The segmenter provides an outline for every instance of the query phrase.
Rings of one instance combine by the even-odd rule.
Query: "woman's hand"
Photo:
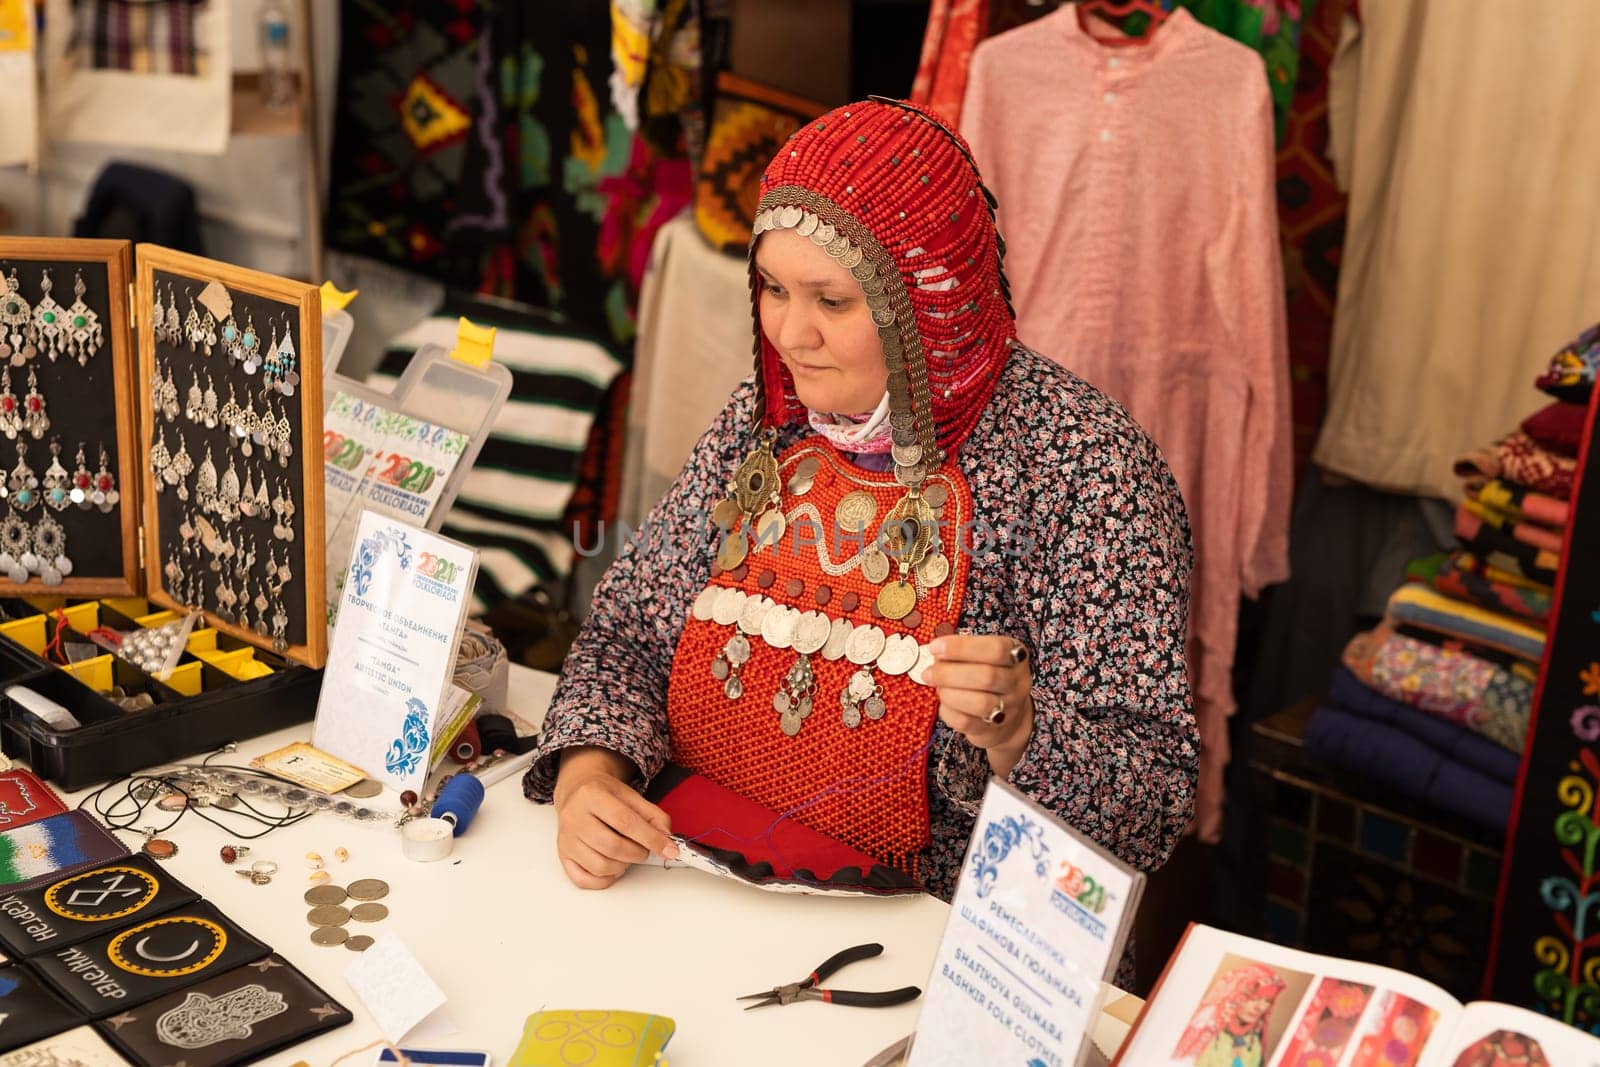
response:
[[[978,748],[985,751],[994,774],[1005,777],[1020,760],[1033,731],[1032,681],[1025,646],[1012,638],[998,635],[972,635],[956,634],[936,639],[927,646],[936,660],[927,673],[927,680],[938,692],[940,718]]]
[[[632,772],[632,763],[624,756],[602,748],[576,747],[563,753],[553,797],[558,816],[557,850],[567,877],[581,889],[604,889],[615,883],[632,864],[643,862],[651,851],[676,860],[679,850],[669,839],[670,817],[661,809],[648,801],[629,785],[624,777]]]

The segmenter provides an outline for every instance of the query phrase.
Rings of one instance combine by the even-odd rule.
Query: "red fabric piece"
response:
[[[986,35],[990,5],[988,0],[933,0],[927,24],[919,66],[909,98],[937,113],[954,128],[959,122],[971,57],[976,45]]]
[[[691,775],[658,800],[658,804],[671,818],[673,833],[695,844],[741,854],[748,863],[770,863],[778,877],[793,877],[798,868],[821,880],[832,878],[841,869],[855,867],[865,874],[878,862],[871,856],[790,819],[779,820],[775,812],[700,775]]]
[[[67,807],[49,786],[29,771],[16,769],[0,774],[0,833],[67,811]]]
[[[1557,401],[1528,416],[1521,424],[1521,429],[1538,444],[1551,451],[1564,456],[1576,457],[1581,443],[1587,409],[1583,404]]]
[[[861,224],[893,259],[910,304],[924,360],[936,439],[945,452],[953,455],[987,403],[1017,330],[1002,276],[993,212],[965,140],[926,108],[875,102],[845,104],[801,128],[777,154],[761,179],[764,206],[786,206],[783,190],[797,188],[830,199],[846,219]],[[758,325],[758,364],[766,394],[766,422],[772,427],[805,420],[808,412],[795,394],[790,374]],[[761,313],[751,246],[752,303],[757,324]],[[915,355],[908,346],[905,356],[908,375],[915,375]]]

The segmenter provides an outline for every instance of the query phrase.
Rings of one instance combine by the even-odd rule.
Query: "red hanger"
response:
[[[1076,14],[1080,25],[1086,33],[1094,34],[1089,21],[1090,16],[1095,16],[1120,28],[1124,20],[1133,14],[1143,14],[1148,17],[1143,31],[1136,35],[1126,35],[1121,38],[1105,39],[1096,35],[1099,40],[1111,45],[1134,44],[1147,40],[1171,13],[1159,0],[1078,0]]]

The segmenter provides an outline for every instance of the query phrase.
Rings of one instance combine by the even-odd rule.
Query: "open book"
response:
[[[1600,1067],[1600,1040],[1554,1019],[1506,1004],[1476,1002],[1464,1005],[1430,983],[1400,971],[1293,950],[1200,925],[1191,925],[1114,1062],[1132,1067],[1468,1067]]]

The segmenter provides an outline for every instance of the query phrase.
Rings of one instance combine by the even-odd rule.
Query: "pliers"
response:
[[[868,943],[845,949],[826,960],[802,981],[775,987],[769,991],[736,998],[758,1002],[746,1006],[745,1010],[772,1005],[785,1005],[804,1000],[820,1000],[827,1003],[861,1007],[889,1007],[913,1001],[921,995],[920,987],[910,986],[883,992],[859,992],[818,988],[820,983],[848,964],[881,955],[884,950],[880,943]]]

